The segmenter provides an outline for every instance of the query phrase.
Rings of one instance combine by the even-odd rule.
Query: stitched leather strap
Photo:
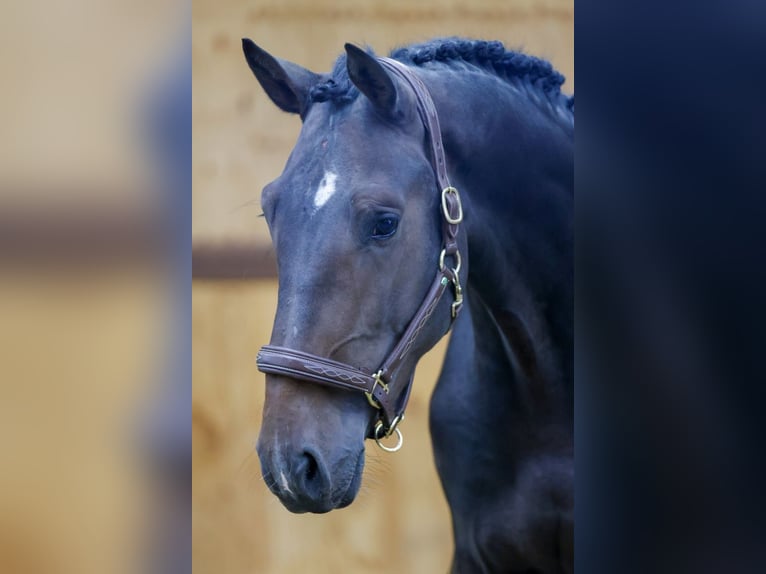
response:
[[[372,391],[374,380],[371,373],[342,363],[317,356],[283,347],[266,345],[258,352],[257,363],[260,370],[265,372],[333,386],[339,386],[350,390],[367,391]]]
[[[432,166],[437,180],[438,191],[440,192],[451,187],[448,176],[438,115],[429,91],[421,79],[417,76],[405,65],[395,60],[388,58],[378,58],[381,63],[405,81],[414,90],[418,104],[418,112],[429,136]],[[446,218],[442,216],[442,241],[448,255],[454,255],[457,251],[457,243],[456,238],[459,225],[450,223]],[[458,212],[457,195],[447,194],[448,208],[454,219]]]
[[[455,287],[456,295],[452,318],[456,317],[462,305],[462,293],[456,268],[451,268],[446,263],[440,265],[428,293],[395,347],[387,356],[378,370],[373,372],[305,352],[269,345],[262,347],[256,359],[258,368],[261,372],[285,376],[295,379],[366,393],[371,404],[379,409],[384,434],[390,434],[403,416],[412,387],[412,375],[403,381],[399,372],[450,284]],[[406,65],[388,58],[379,58],[380,62],[409,85],[416,95],[419,115],[424,125],[430,143],[431,161],[441,196],[440,211],[442,215],[442,256],[455,258],[455,266],[459,269],[459,255],[457,241],[458,224],[462,217],[462,209],[457,191],[450,187],[437,112],[426,86]],[[376,432],[372,428],[368,436],[376,438]]]

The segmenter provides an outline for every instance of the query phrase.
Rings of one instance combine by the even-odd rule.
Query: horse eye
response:
[[[372,234],[373,238],[378,239],[384,239],[394,235],[398,226],[398,218],[392,214],[385,214],[377,217]]]

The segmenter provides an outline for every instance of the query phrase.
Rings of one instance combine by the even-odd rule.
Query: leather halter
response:
[[[416,94],[418,112],[430,142],[431,161],[441,195],[442,247],[434,280],[425,298],[397,344],[385,359],[377,371],[370,371],[308,353],[283,347],[268,345],[261,348],[256,359],[258,369],[263,372],[354,391],[364,392],[369,402],[378,412],[378,418],[368,436],[386,450],[399,450],[402,438],[397,426],[402,421],[412,385],[412,375],[406,380],[401,379],[398,372],[414,346],[420,334],[432,315],[450,283],[454,286],[455,299],[450,309],[453,322],[462,307],[463,298],[459,275],[461,260],[457,242],[458,227],[463,218],[462,206],[458,191],[449,184],[438,116],[433,101],[425,84],[404,64],[388,58],[379,58],[379,62],[406,82]],[[379,440],[395,432],[399,435],[399,444],[393,448],[384,447]],[[449,257],[454,258],[455,268],[450,268],[444,261]]]

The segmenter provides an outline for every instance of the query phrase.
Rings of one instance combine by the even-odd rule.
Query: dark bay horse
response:
[[[543,60],[506,50],[501,43],[449,38],[403,47],[383,59],[349,44],[329,74],[318,74],[272,56],[247,39],[242,42],[247,62],[266,93],[279,108],[302,118],[302,131],[281,175],[262,190],[262,205],[278,258],[279,296],[271,343],[259,353],[259,368],[267,373],[263,422],[257,447],[266,483],[290,511],[320,513],[350,505],[359,489],[364,461],[364,440],[397,434],[417,360],[452,328],[447,355],[431,401],[430,424],[436,464],[452,514],[455,549],[452,572],[571,572],[573,568],[573,98],[560,93],[563,77]]]

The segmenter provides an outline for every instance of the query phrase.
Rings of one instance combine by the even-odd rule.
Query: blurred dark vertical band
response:
[[[174,36],[177,40],[176,49],[160,56],[166,63],[165,72],[149,94],[147,102],[146,142],[159,159],[158,177],[164,189],[164,228],[169,231],[168,240],[172,253],[171,266],[172,278],[167,296],[170,304],[169,318],[174,327],[167,348],[167,361],[159,375],[156,395],[147,407],[145,452],[153,467],[159,485],[151,530],[147,534],[149,570],[153,573],[184,574],[192,571],[192,422],[192,331],[191,256],[192,216],[192,2],[182,2]]]
[[[766,132],[762,100],[764,60],[763,26],[764,6],[753,3],[675,3],[578,0],[576,7],[576,64],[578,83],[576,172],[577,188],[577,407],[577,571],[590,573],[763,571],[759,548],[763,541],[764,476],[760,459],[763,380],[765,242],[763,238]]]

